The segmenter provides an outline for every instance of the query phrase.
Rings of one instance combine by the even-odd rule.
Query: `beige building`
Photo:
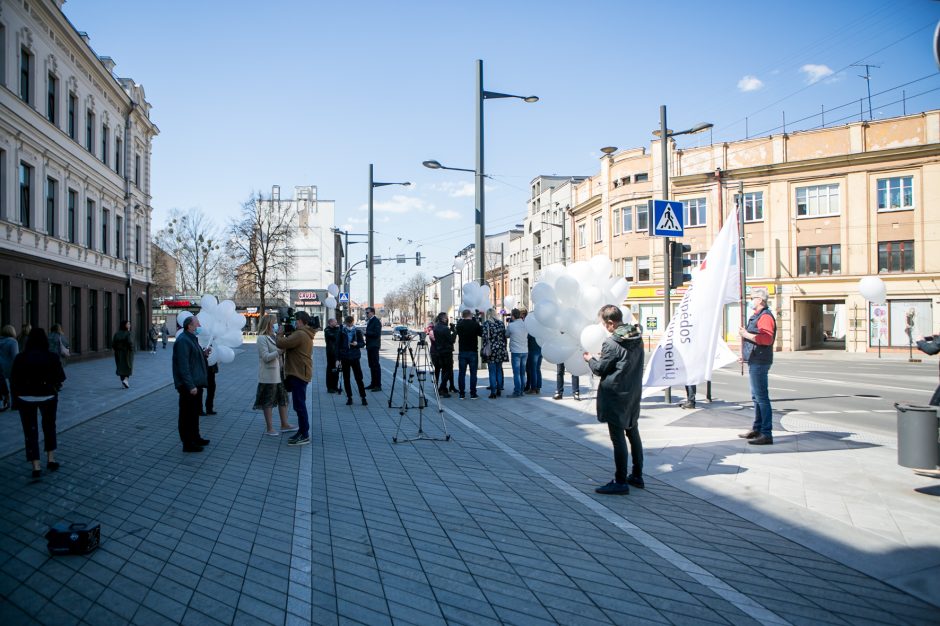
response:
[[[700,262],[738,199],[739,186],[743,184],[747,285],[768,287],[779,324],[777,349],[790,351],[825,347],[856,351],[876,350],[879,345],[906,350],[909,340],[940,329],[940,110],[901,117],[680,150],[670,141],[670,197],[684,202],[685,243],[690,245],[693,266]],[[661,238],[648,236],[647,202],[662,195],[661,148],[658,140],[646,148],[624,150],[602,158],[600,173],[574,186],[571,216],[574,260],[585,260],[596,254],[609,254],[617,271],[634,283],[627,301],[640,322],[656,337],[663,329],[663,246]],[[887,285],[887,303],[868,303],[857,291],[860,278],[879,275]],[[736,305],[727,307],[725,336],[734,340],[741,313]],[[682,295],[680,288],[672,301],[674,307]]]

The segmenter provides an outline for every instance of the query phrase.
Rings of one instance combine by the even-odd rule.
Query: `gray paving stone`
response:
[[[229,595],[229,590],[224,590],[221,597],[206,594],[197,589],[193,594],[188,606],[192,609],[225,623],[229,623],[233,620],[238,599],[238,594]],[[184,621],[189,617],[189,611],[187,611]],[[213,588],[210,585],[206,590],[210,592]]]

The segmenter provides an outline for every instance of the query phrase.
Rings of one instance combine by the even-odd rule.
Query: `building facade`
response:
[[[937,331],[940,321],[940,125],[940,110],[918,114],[681,150],[669,141],[670,197],[684,203],[685,243],[691,246],[692,265],[700,264],[731,210],[740,205],[744,213],[744,246],[747,285],[767,287],[778,322],[777,349],[790,351],[824,347],[856,352],[887,348],[907,349],[910,341]],[[661,238],[648,236],[647,200],[662,197],[661,147],[657,139],[650,147],[621,151],[602,158],[600,172],[575,186],[571,222],[574,234],[574,259],[585,260],[598,253],[613,259],[615,271],[633,283],[627,302],[640,322],[653,329],[654,336],[663,331],[663,246]],[[879,275],[887,285],[887,303],[868,303],[857,290],[860,278]],[[728,305],[724,332],[733,341],[742,316],[737,305]],[[683,289],[678,289],[672,305],[678,304]]]
[[[0,3],[0,323],[19,327],[25,324],[47,328],[61,323],[76,359],[104,354],[121,320],[131,320],[141,346],[150,323],[151,145],[159,130],[150,119],[150,107],[142,87],[132,79],[115,77],[112,58],[96,55],[86,34],[77,32],[61,11],[62,1],[40,0]]]
[[[294,199],[284,200],[280,198],[280,191],[278,187],[274,188],[272,201],[290,202],[294,204],[292,223],[293,238],[292,243],[294,259],[290,266],[290,270],[286,278],[287,289],[310,291],[316,289],[326,289],[329,284],[338,283],[334,278],[334,234],[330,231],[334,227],[335,205],[334,200],[322,200],[318,198],[316,185],[294,187]]]
[[[497,308],[501,307],[505,296],[511,293],[510,285],[511,251],[515,243],[524,234],[521,229],[516,228],[485,236],[484,275],[491,290],[491,303]],[[462,303],[462,287],[465,283],[477,281],[476,265],[477,261],[475,244],[470,244],[454,256],[454,272],[452,301],[456,307]]]
[[[433,317],[442,312],[447,313],[451,318],[455,317],[454,305],[454,292],[455,272],[450,273],[439,277],[435,276],[430,283],[425,286],[425,310],[419,323],[426,321],[428,317]]]

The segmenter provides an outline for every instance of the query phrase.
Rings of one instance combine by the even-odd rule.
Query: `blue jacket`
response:
[[[174,344],[172,369],[174,384],[177,390],[186,392],[194,388],[205,388],[207,384],[207,363],[196,337],[191,333],[184,331],[179,334]]]

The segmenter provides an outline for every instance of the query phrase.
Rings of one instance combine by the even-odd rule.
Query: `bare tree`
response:
[[[279,298],[284,294],[288,269],[293,257],[292,234],[292,224],[294,213],[294,204],[290,201],[281,201],[278,197],[266,202],[259,192],[243,204],[240,219],[232,222],[229,229],[231,236],[227,247],[237,270],[235,281],[239,295],[245,296],[250,295],[259,299],[259,312],[266,311],[267,301]]]
[[[407,305],[407,301],[403,296],[400,287],[391,291],[387,292],[383,298],[383,304],[386,310],[390,322],[395,323],[399,323],[402,315]],[[396,311],[398,315],[396,318]]]
[[[425,288],[429,281],[423,273],[419,272],[407,280],[399,289],[401,295],[403,299],[403,311],[408,311],[413,313],[413,319],[417,324],[425,295]]]
[[[177,260],[153,241],[151,247],[151,292],[154,298],[165,298],[177,294]]]
[[[208,293],[218,282],[219,277],[218,273],[223,257],[220,244],[220,232],[210,219],[198,209],[193,208],[187,211],[175,209],[171,212],[171,219],[167,226],[156,233],[154,239],[155,243],[176,260],[177,284],[184,293],[193,294]]]

